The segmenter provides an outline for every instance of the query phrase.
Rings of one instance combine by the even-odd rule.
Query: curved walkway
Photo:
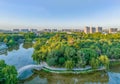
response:
[[[71,70],[69,70],[65,68],[57,68],[48,66],[47,63],[43,62],[41,63],[40,64],[44,66],[42,69],[50,72],[57,73],[83,73],[90,72],[98,70],[105,70],[105,67],[101,67],[98,69],[94,69],[94,70],[89,66],[84,67],[86,68],[74,68]]]
[[[18,78],[24,71],[29,70],[35,69],[38,70],[44,69],[43,70],[55,73],[86,73],[86,71],[89,72],[99,70],[103,70],[106,68],[102,67],[98,69],[93,70],[90,66],[86,66],[85,68],[74,68],[71,70],[69,70],[65,68],[57,68],[48,66],[46,62],[42,62],[42,63],[39,64],[41,65],[28,65],[23,67],[18,70]]]
[[[18,73],[18,77],[25,71],[29,69],[33,69],[40,70],[43,68],[43,65],[29,65],[25,66],[21,68],[17,71]]]

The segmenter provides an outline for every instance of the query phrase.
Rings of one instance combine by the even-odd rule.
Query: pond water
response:
[[[21,76],[24,78],[24,76],[29,75],[27,74],[31,74],[32,75],[25,80],[20,82],[19,84],[120,84],[120,73],[119,75],[120,71],[120,65],[118,65],[113,67],[112,66],[111,71],[117,73],[117,77],[111,76],[111,77],[104,71],[94,72],[87,74],[55,74],[46,72],[41,70],[39,71],[33,70],[35,71],[31,72],[29,70],[24,72],[25,73]],[[6,63],[10,65],[14,65],[16,68],[18,70],[23,67],[27,65],[34,64],[35,64],[35,63],[32,58],[32,56],[34,49],[32,48],[32,44],[28,43],[24,44],[20,44],[19,46],[15,46],[11,48],[8,49],[6,53],[0,55],[0,61],[1,59],[5,60]],[[33,74],[30,73],[35,73]]]
[[[30,44],[19,44],[21,45],[17,45],[8,49],[6,53],[5,51],[5,53],[0,55],[0,59],[6,60],[4,61],[9,65],[14,65],[15,66],[17,70],[22,67],[26,65],[33,64],[35,63],[32,58],[31,56],[32,56],[34,50],[31,46]]]

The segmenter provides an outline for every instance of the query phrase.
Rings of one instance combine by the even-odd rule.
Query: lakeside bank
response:
[[[97,71],[106,70],[105,66],[104,68],[103,66],[96,69],[92,69],[92,67],[88,66],[87,66],[84,68],[72,68],[74,69],[61,68],[52,67],[48,66],[48,64],[44,62],[39,65],[43,65],[42,71],[43,70],[47,72],[54,73],[71,73],[75,74],[86,73]]]

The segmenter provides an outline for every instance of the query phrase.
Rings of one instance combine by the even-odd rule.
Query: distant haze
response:
[[[0,0],[0,29],[4,29],[23,28],[35,28],[39,29],[46,28],[82,28],[85,26],[103,26],[104,28],[115,27],[120,28],[120,0]]]

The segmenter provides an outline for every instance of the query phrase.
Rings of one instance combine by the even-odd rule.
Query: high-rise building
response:
[[[84,29],[84,33],[87,33],[85,34],[90,33],[90,27],[86,26]]]
[[[116,28],[109,28],[109,33],[116,33],[118,29]]]
[[[96,27],[96,32],[101,32],[102,34],[102,27]]]
[[[96,28],[94,27],[90,27],[90,33],[95,33],[96,32]]]

